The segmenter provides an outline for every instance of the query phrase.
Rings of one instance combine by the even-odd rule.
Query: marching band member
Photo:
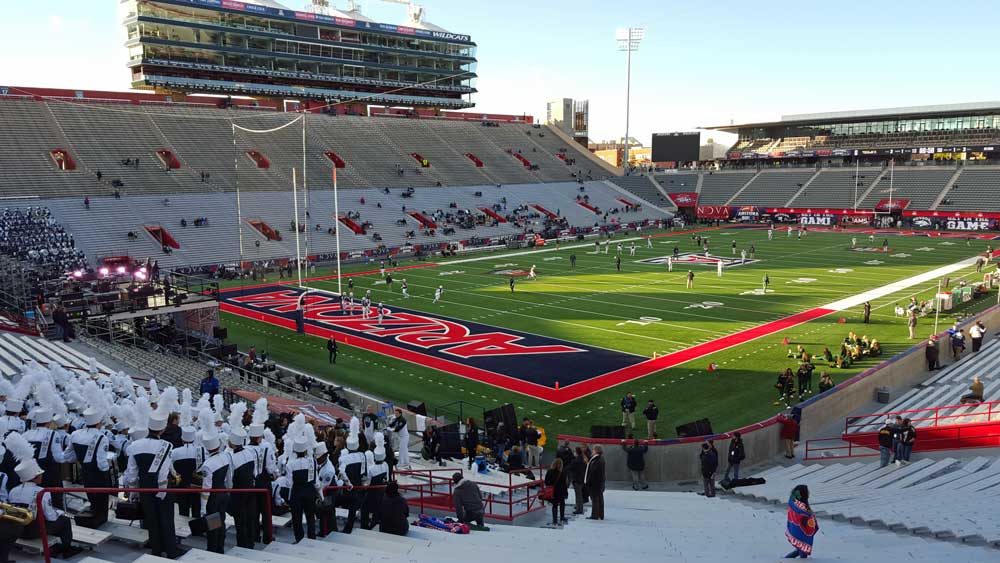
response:
[[[319,468],[318,473],[318,478],[320,489],[324,494],[324,501],[320,503],[319,511],[321,535],[325,532],[335,529],[336,525],[335,505],[333,501],[337,495],[332,492],[325,491],[326,487],[343,484],[337,481],[337,472],[329,458],[328,448],[324,442],[318,442],[314,451],[314,457]],[[333,527],[329,524],[333,520]]]
[[[368,462],[368,478],[370,487],[379,487],[387,484],[389,468],[385,461],[386,454],[384,434],[379,433],[374,436],[375,450],[366,454],[371,457]],[[367,491],[363,505],[361,516],[361,525],[363,529],[372,530],[379,522],[379,513],[384,492],[384,489],[372,488]]]
[[[278,474],[274,443],[274,435],[265,426],[268,416],[267,399],[262,397],[256,401],[251,424],[248,429],[250,444],[248,448],[257,451],[258,461],[255,479],[255,488],[272,489],[272,483]],[[256,500],[257,521],[258,533],[254,539],[266,543],[271,543],[271,531],[266,516],[265,499],[255,494]]]
[[[259,450],[252,448],[246,448],[247,433],[241,422],[247,406],[243,403],[232,404],[229,420],[230,427],[229,442],[232,459],[232,488],[237,489],[254,489],[259,465]],[[236,530],[237,546],[252,549],[258,533],[257,522],[256,493],[230,493],[230,512],[233,516]]]
[[[80,553],[82,549],[72,546],[72,526],[71,521],[64,511],[60,510],[53,506],[52,493],[46,492],[41,496],[42,511],[41,515],[36,514],[37,498],[44,488],[42,484],[45,472],[33,458],[27,457],[16,466],[16,471],[22,483],[10,491],[9,500],[11,505],[29,510],[35,517],[35,521],[22,530],[21,537],[27,539],[34,539],[40,537],[40,526],[37,520],[39,516],[44,517],[46,521],[46,530],[48,535],[59,538],[59,547],[54,549],[57,557],[68,559]]]
[[[348,534],[352,531],[357,517],[357,513],[363,499],[364,492],[351,490],[350,487],[363,486],[367,475],[367,461],[365,453],[359,450],[359,438],[360,422],[356,417],[352,417],[349,428],[349,433],[346,442],[348,453],[341,452],[339,459],[339,471],[341,478],[349,488],[342,496],[348,512],[348,517],[343,532]]]
[[[140,493],[139,498],[143,513],[144,523],[149,533],[149,545],[153,556],[165,556],[172,559],[181,554],[177,546],[174,528],[174,513],[172,500],[168,495],[168,477],[171,469],[170,456],[173,447],[159,436],[166,427],[168,415],[165,408],[157,408],[149,418],[147,423],[148,437],[132,442],[128,447],[128,463],[124,478],[125,487],[163,490],[157,493]]]
[[[306,436],[300,436],[295,438],[291,445],[294,456],[286,465],[286,471],[291,480],[290,503],[294,536],[297,544],[304,537],[311,539],[316,539],[316,530],[315,513],[317,500],[323,497],[318,478],[318,466],[314,458],[310,455],[308,442]],[[303,530],[303,517],[305,521],[305,530]]]
[[[86,427],[76,430],[70,438],[71,445],[67,452],[67,462],[80,462],[83,487],[110,487],[112,483],[110,477],[110,464],[108,454],[109,442],[103,430],[103,424],[105,415],[103,403],[93,403],[82,413]],[[98,528],[108,520],[109,494],[87,492],[91,515],[90,527]]]
[[[230,454],[222,451],[219,436],[214,431],[210,433],[203,433],[201,437],[202,445],[208,453],[208,457],[199,469],[203,479],[202,489],[225,489],[232,488],[232,462]],[[227,509],[228,493],[201,493],[200,506],[203,515],[217,514],[221,517],[221,525],[218,529],[208,531],[206,535],[208,552],[223,553],[226,533],[225,517]]]
[[[194,426],[187,425],[182,427],[182,446],[171,451],[171,460],[173,472],[179,476],[178,488],[188,489],[192,487],[195,473],[200,469],[207,456],[204,446],[195,445],[197,431]],[[182,494],[177,496],[178,513],[182,516],[196,518],[201,517],[201,502],[195,494]]]

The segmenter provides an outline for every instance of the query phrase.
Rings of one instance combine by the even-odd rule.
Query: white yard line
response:
[[[867,301],[878,299],[923,283],[939,278],[975,264],[978,257],[971,257],[949,265],[945,266],[871,290],[822,306],[822,308],[840,311],[860,305]]]

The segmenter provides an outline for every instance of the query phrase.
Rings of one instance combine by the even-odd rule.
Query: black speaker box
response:
[[[456,422],[451,424],[445,425],[440,427],[441,442],[439,448],[440,456],[462,458],[461,449],[460,425]]]
[[[407,410],[415,414],[426,416],[427,414],[425,403],[420,401],[412,400],[407,403]]]
[[[706,418],[680,425],[676,427],[677,436],[680,438],[698,436],[710,435],[714,433],[709,419]]]
[[[623,426],[615,425],[604,426],[600,425],[593,425],[591,428],[591,437],[598,439],[625,439],[625,430]]]
[[[223,327],[215,326],[213,329],[213,337],[217,339],[224,340],[228,338],[228,327]]]

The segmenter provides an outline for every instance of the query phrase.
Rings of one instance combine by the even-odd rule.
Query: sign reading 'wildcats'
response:
[[[564,387],[643,362],[645,357],[570,342],[553,338],[383,305],[381,324],[375,311],[365,319],[360,304],[344,310],[337,295],[310,293],[302,299],[305,305],[303,320],[307,333],[326,338],[332,334],[350,338],[348,344],[390,355],[411,362],[510,389],[518,386],[509,384],[514,380],[554,389],[557,384]],[[261,287],[223,293],[221,310],[294,329],[302,289]]]

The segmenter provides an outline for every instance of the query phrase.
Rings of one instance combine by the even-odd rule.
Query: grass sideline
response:
[[[770,242],[764,230],[735,228],[700,233],[709,236],[713,254],[730,257],[733,240],[739,250],[754,245],[758,262],[728,268],[720,280],[712,267],[696,266],[695,290],[684,289],[685,267],[668,274],[664,266],[634,261],[668,255],[676,244],[682,253],[696,251],[691,235],[660,233],[651,250],[638,241],[634,259],[625,245],[621,274],[614,269],[615,239],[609,254],[593,254],[593,244],[506,257],[507,252],[441,260],[439,266],[403,271],[394,276],[408,279],[411,296],[406,307],[638,354],[667,353],[881,286],[983,252],[989,242],[921,237],[889,236],[890,253],[849,251],[852,236],[863,246],[881,247],[881,238],[870,244],[867,235],[810,232],[802,241],[778,231]],[[381,355],[343,345],[337,367],[328,366],[323,340],[223,313],[232,342],[267,350],[278,362],[396,402],[418,399],[433,407],[459,400],[489,408],[509,401],[517,406],[519,416],[531,416],[550,433],[589,434],[591,424],[620,424],[619,399],[627,390],[635,391],[641,406],[651,397],[660,407],[659,436],[672,438],[674,426],[707,416],[717,431],[743,426],[774,414],[782,407],[773,406],[775,375],[785,367],[795,367],[780,339],[786,336],[812,353],[836,349],[849,329],[880,339],[888,357],[920,342],[907,340],[905,322],[892,314],[893,306],[914,296],[930,300],[937,286],[931,282],[873,301],[872,326],[860,324],[860,308],[832,315],[558,406]],[[371,288],[375,301],[402,305],[398,287],[390,294],[376,274],[354,276],[356,296]],[[538,281],[519,280],[512,295],[506,277],[490,273],[504,263],[520,268],[538,267]],[[996,302],[987,298],[961,304],[940,319],[944,329],[958,316],[976,312]],[[877,363],[870,359],[847,369],[829,369],[838,383]],[[980,279],[972,267],[952,274],[952,281]],[[446,285],[444,303],[430,306],[434,286]],[[311,287],[336,291],[336,280],[309,281]],[[774,293],[755,294],[766,271]],[[932,319],[921,319],[917,336],[927,337]],[[568,255],[577,254],[577,268],[570,268]],[[711,374],[705,369],[710,361],[721,368]],[[356,265],[354,272],[371,271],[371,265]],[[644,423],[639,425],[637,437],[645,437]]]

